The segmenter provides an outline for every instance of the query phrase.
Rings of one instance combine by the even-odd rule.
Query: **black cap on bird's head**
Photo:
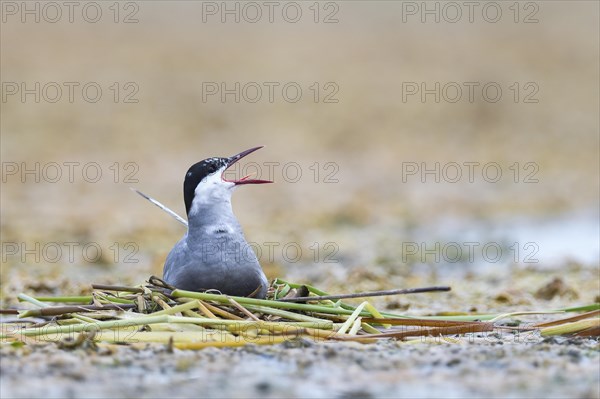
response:
[[[227,184],[232,188],[239,185],[250,184],[258,184],[271,183],[273,181],[256,179],[250,179],[248,175],[238,180],[226,180],[223,175],[226,170],[242,158],[264,146],[259,146],[244,151],[238,154],[228,158],[209,158],[199,162],[191,166],[185,176],[184,185],[184,199],[186,207],[186,212],[189,214],[198,185],[209,176],[211,176],[220,171],[220,180],[223,184]]]

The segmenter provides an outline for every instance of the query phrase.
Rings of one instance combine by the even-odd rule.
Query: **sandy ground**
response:
[[[21,17],[20,2],[3,2],[0,67],[3,86],[0,123],[2,168],[0,301],[3,307],[17,307],[17,293],[48,295],[88,293],[90,283],[138,284],[152,274],[160,275],[165,256],[185,229],[130,191],[131,185],[155,197],[183,215],[181,184],[187,167],[205,157],[230,155],[259,144],[268,146],[248,159],[263,177],[273,177],[277,184],[239,189],[233,203],[247,237],[262,250],[261,262],[268,276],[309,283],[333,293],[430,285],[451,285],[452,293],[375,299],[378,308],[415,315],[455,312],[499,313],[520,310],[547,310],[599,302],[599,76],[598,2],[518,2],[518,14],[502,1],[502,18],[490,23],[477,9],[473,20],[447,21],[451,14],[421,21],[420,2],[320,2],[317,24],[311,2],[299,2],[304,17],[293,24],[276,14],[275,21],[238,22],[205,12],[211,2],[128,2],[116,17],[109,3],[100,3],[103,18],[92,24],[76,12],[73,20],[46,21],[55,14],[40,14],[40,22]],[[165,347],[65,351],[52,346],[0,347],[0,392],[2,397],[190,397],[600,397],[599,341],[503,337],[443,343],[353,345],[304,342],[273,346],[169,353]],[[240,92],[240,102],[206,93],[207,84],[234,84],[299,84],[304,96],[296,103],[279,96],[254,102]],[[451,92],[406,97],[406,87],[464,87],[469,82],[499,86],[504,94],[496,103],[479,95],[452,103]],[[66,93],[54,103],[51,83],[97,84],[104,94],[98,102],[87,101],[78,90],[71,103]],[[539,295],[555,278],[562,283],[551,295]],[[22,96],[21,87],[34,90],[39,82],[40,92]],[[478,165],[472,180],[467,165]],[[321,23],[333,12],[337,22]],[[273,176],[266,176],[270,165],[277,165]],[[283,250],[300,247],[301,255]],[[452,173],[459,164],[461,178]]]
[[[209,348],[198,351],[169,350],[167,345],[138,345],[131,347],[103,344],[96,348],[70,350],[57,348],[54,344],[34,344],[18,348],[5,344],[0,350],[1,397],[55,397],[59,398],[94,397],[296,397],[300,398],[359,397],[433,397],[600,398],[600,346],[596,338],[544,338],[534,333],[515,335],[510,333],[490,334],[411,341],[407,343],[390,340],[374,344],[332,343],[297,340],[271,346],[250,345],[240,348]],[[557,269],[515,268],[509,274],[495,270],[477,273],[443,269],[421,273],[418,265],[399,274],[387,265],[354,268],[343,285],[336,276],[318,269],[302,272],[320,281],[334,292],[342,292],[349,287],[367,289],[374,287],[420,286],[430,284],[449,284],[454,288],[451,293],[418,295],[375,299],[374,303],[381,309],[413,315],[428,315],[446,311],[497,313],[521,310],[546,310],[598,301],[597,268],[571,264]],[[545,300],[538,297],[558,277],[562,283]],[[523,322],[532,322],[560,317],[560,315],[519,317]],[[59,293],[74,288],[71,283],[56,286]],[[287,274],[291,277],[300,272],[289,269]]]
[[[483,343],[479,338],[453,344],[401,344],[391,341],[372,345],[350,344],[316,344],[312,342],[292,342],[270,347],[251,346],[240,349],[206,349],[198,352],[184,351],[167,352],[165,348],[134,350],[123,348],[68,352],[45,348],[16,353],[8,348],[2,348],[2,397],[50,397],[65,398],[88,397],[262,397],[341,398],[454,397],[525,397],[574,398],[595,398],[599,396],[597,367],[600,359],[596,343],[589,340],[539,340],[531,336],[526,343],[488,336]]]

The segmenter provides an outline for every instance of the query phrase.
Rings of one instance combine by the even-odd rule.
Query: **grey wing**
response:
[[[183,259],[185,256],[185,249],[183,248],[185,244],[184,240],[180,240],[172,249],[169,253],[165,261],[163,272],[163,279],[168,283],[172,285],[177,285],[173,283],[176,279],[176,275],[178,270],[177,265],[182,264]]]

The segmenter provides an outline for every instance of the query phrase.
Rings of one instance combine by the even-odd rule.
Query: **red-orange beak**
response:
[[[225,179],[222,174],[222,178],[224,181],[234,183],[235,185],[250,184],[258,184],[273,183],[271,180],[250,179],[250,175],[243,177],[238,180],[229,180]],[[228,168],[244,157],[257,150],[265,146],[259,146],[243,151],[238,154],[228,158],[227,168],[223,171],[223,175],[227,170]]]

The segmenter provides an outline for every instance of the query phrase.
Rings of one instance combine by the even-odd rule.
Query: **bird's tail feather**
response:
[[[130,187],[130,189],[138,194],[158,207],[167,213],[179,222],[187,227],[188,225],[187,221],[180,216],[175,212],[170,209],[158,201],[136,189],[132,187]]]

